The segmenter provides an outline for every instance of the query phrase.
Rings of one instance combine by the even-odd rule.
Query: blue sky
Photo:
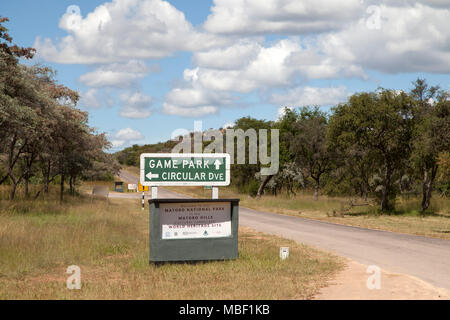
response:
[[[416,77],[426,78],[430,84],[450,90],[450,2],[442,0],[395,0],[391,1],[349,0],[338,1],[328,0],[206,1],[117,0],[113,1],[49,1],[16,0],[0,2],[0,14],[11,19],[6,25],[16,44],[38,48],[38,53],[31,63],[42,63],[56,68],[58,81],[81,93],[79,108],[89,111],[91,125],[108,134],[117,150],[135,143],[142,144],[168,140],[175,129],[182,128],[192,130],[194,120],[202,120],[204,129],[221,127],[243,116],[275,120],[282,106],[320,105],[324,110],[346,99],[351,93],[383,87],[408,91]]]

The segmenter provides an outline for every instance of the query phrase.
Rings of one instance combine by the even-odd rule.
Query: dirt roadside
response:
[[[373,272],[367,273],[368,266],[359,263],[348,259],[346,268],[337,275],[334,279],[330,280],[328,287],[322,288],[320,292],[313,298],[316,300],[450,300],[450,291],[442,288],[438,288],[428,283],[410,275],[391,273],[381,269],[380,285],[380,289],[373,289],[371,290],[367,288],[367,279],[372,276]]]

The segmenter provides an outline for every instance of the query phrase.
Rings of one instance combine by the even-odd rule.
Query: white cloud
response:
[[[115,63],[101,66],[93,71],[80,76],[80,82],[91,87],[105,87],[128,88],[137,84],[137,81],[143,78],[150,72],[150,68],[146,66],[144,62],[136,60],[131,60],[125,63]]]
[[[179,106],[167,103],[163,103],[163,107],[162,109],[164,113],[173,115],[177,115],[185,117],[198,117],[217,113],[218,109],[218,107],[214,106],[201,106],[189,107]]]
[[[317,79],[330,79],[342,77],[356,77],[364,79],[368,78],[363,68],[352,61],[353,55],[349,54],[343,50],[339,52],[333,52],[330,54],[325,54],[322,47],[313,41],[308,41],[301,43],[305,46],[301,50],[294,52],[288,57],[286,64],[289,66],[304,78],[304,80]],[[346,54],[350,55],[350,59],[347,55]]]
[[[364,74],[361,70],[346,63],[324,58],[318,55],[311,49],[305,49],[299,39],[295,38],[280,39],[267,47],[262,46],[258,41],[245,40],[229,47],[202,52],[195,55],[194,59],[198,64],[197,68],[184,70],[183,76],[184,80],[184,86],[175,87],[167,94],[163,107],[163,112],[185,116],[197,116],[215,113],[222,107],[231,105],[237,100],[233,98],[233,93],[247,93],[257,90],[270,90],[276,87],[282,88],[290,86],[294,82],[297,75],[301,74],[305,77],[323,78],[330,77],[338,77],[341,73],[351,76]],[[296,59],[296,55],[307,51],[312,57],[304,65]],[[312,99],[313,92],[304,91],[304,98]],[[340,88],[326,93],[336,94],[341,93]],[[282,96],[274,96],[272,101],[281,100]],[[223,61],[232,61],[232,63],[223,63]],[[294,92],[288,93],[293,96]]]
[[[361,9],[354,9],[359,13],[337,28],[315,35],[292,37],[276,40],[268,45],[259,38],[245,38],[249,33],[268,32],[265,28],[258,30],[258,23],[251,20],[262,15],[269,20],[282,13],[272,8],[275,2],[227,2],[215,1],[216,9],[205,24],[208,31],[238,33],[245,34],[244,38],[229,46],[194,52],[193,60],[196,66],[185,70],[183,74],[187,89],[177,86],[167,96],[162,110],[167,113],[197,116],[217,112],[222,105],[211,97],[211,92],[227,94],[238,93],[248,93],[258,90],[270,91],[276,88],[290,88],[300,75],[305,83],[312,79],[326,79],[353,78],[368,79],[367,70],[375,70],[388,73],[403,72],[450,72],[450,29],[446,27],[450,18],[450,11],[435,7],[426,6],[408,1],[389,7],[382,4],[377,7],[380,13],[380,29],[373,29],[368,21],[373,13],[365,11],[371,5],[370,1],[362,3]],[[305,86],[269,95],[269,101],[274,104],[301,105],[333,105],[346,99],[348,94],[345,87],[327,88],[316,88]],[[235,25],[233,19],[226,21],[225,16],[222,27],[228,30],[213,30],[209,23],[228,10],[239,15],[243,6],[247,21],[240,21],[243,25]],[[281,31],[288,33],[295,29],[280,25]],[[289,1],[278,1],[280,7],[292,5]],[[352,5],[359,8],[359,4],[348,0],[344,5]],[[292,11],[294,17],[301,12],[299,7]],[[304,32],[300,24],[295,32],[300,34]],[[332,6],[340,6],[340,2],[333,2]],[[218,7],[226,10],[219,13]],[[245,27],[245,22],[252,25]],[[297,2],[301,4],[309,1]],[[280,22],[284,21],[280,15]],[[332,3],[324,0],[323,3]]]
[[[215,0],[211,13],[203,25],[195,29],[183,13],[167,2],[159,0],[116,0],[99,6],[86,16],[65,14],[60,21],[60,27],[69,33],[62,40],[36,39],[35,46],[43,57],[52,62],[98,64],[96,68],[80,77],[80,82],[92,88],[83,95],[84,105],[99,108],[104,102],[96,88],[110,87],[136,90],[137,83],[153,70],[145,64],[147,59],[164,58],[178,51],[191,51],[193,66],[185,69],[182,78],[166,93],[161,112],[169,114],[196,117],[218,113],[221,108],[230,107],[241,97],[256,91],[276,105],[335,104],[348,94],[345,87],[327,88],[310,87],[308,81],[314,79],[336,79],[356,77],[367,80],[371,70],[385,73],[418,72],[450,73],[450,2],[446,0],[338,0]],[[149,117],[152,112],[152,97],[129,91],[119,95],[121,116],[131,118]],[[375,5],[380,14],[379,27],[374,28],[369,23],[375,12],[366,10],[370,5]],[[306,85],[292,88],[301,80]],[[265,38],[269,34],[275,34],[271,41]]]
[[[117,0],[102,4],[84,18],[80,15],[65,13],[61,18],[59,26],[70,34],[60,40],[42,39],[38,36],[33,46],[45,60],[60,63],[108,63],[134,59],[150,59],[166,57],[178,51],[210,47],[230,40],[209,34],[197,32],[183,14],[168,2],[159,0]]]
[[[322,52],[323,48],[319,46],[316,42],[309,39],[300,40],[299,38],[292,37],[276,41],[268,48],[255,41],[247,40],[243,43],[238,43],[230,47],[203,52],[195,54],[194,59],[198,64],[197,68],[184,70],[184,80],[196,82],[198,86],[208,90],[227,92],[248,93],[255,90],[287,87],[292,85],[298,75],[306,79],[326,79],[337,78],[342,76],[351,77],[368,78],[363,69],[342,53],[335,53],[331,55],[327,55]],[[223,61],[234,61],[224,65]]]
[[[127,142],[124,140],[111,140],[112,147],[113,149],[118,148],[124,145]]]
[[[232,96],[230,94],[221,92],[207,90],[199,85],[198,85],[194,79],[192,82],[187,84],[187,87],[181,88],[174,88],[167,94],[162,110],[164,113],[189,117],[196,117],[218,113],[219,107],[230,104],[233,100]],[[195,74],[191,75],[195,78]]]
[[[214,0],[214,5],[211,9],[212,13],[204,24],[204,28],[210,32],[222,34],[264,34],[268,33],[285,34],[300,34],[329,31],[339,29],[357,16],[360,15],[363,9],[363,5],[360,0],[342,0],[338,1],[332,0],[266,0],[262,1],[258,0]]]
[[[197,90],[193,88],[176,88],[169,92],[167,96],[167,100],[173,104],[186,106],[187,107],[191,107],[199,105],[205,105],[211,103],[211,98],[205,91]]]
[[[215,49],[208,52],[196,53],[193,60],[199,65],[196,75],[204,87],[214,90],[235,91],[244,93],[263,88],[289,85],[298,74],[305,80],[316,79],[334,79],[342,77],[356,77],[368,80],[367,70],[375,70],[387,73],[408,72],[427,72],[446,73],[450,71],[450,29],[447,24],[450,19],[450,11],[417,4],[411,7],[411,1],[406,1],[406,6],[390,7],[383,5],[377,7],[380,13],[380,29],[373,29],[369,24],[370,14],[364,10],[361,15],[339,30],[332,31],[315,36],[293,37],[276,42],[267,48],[258,42],[242,42],[225,49]],[[233,61],[232,65],[227,61]]]
[[[81,94],[81,96],[80,100],[78,104],[83,107],[90,108],[100,108],[102,105],[96,94],[97,94],[98,90],[96,89],[91,89]]]
[[[379,5],[381,1],[381,3],[392,6],[401,6],[414,5],[418,3],[432,7],[443,8],[450,8],[450,2],[447,0],[380,0],[372,0],[367,2],[375,5]]]
[[[139,92],[134,92],[132,93],[128,92],[120,94],[119,99],[121,103],[121,107],[119,113],[120,116],[128,118],[146,118],[152,114],[151,106],[152,100],[151,96],[146,95]]]
[[[307,87],[299,87],[288,90],[286,93],[282,94],[277,93],[272,95],[270,98],[270,102],[277,105],[283,106],[293,107],[313,105],[323,106],[326,105],[334,105],[345,101],[349,95],[349,93],[345,86],[325,88],[313,87],[305,86]]]
[[[118,131],[114,136],[114,138],[121,140],[140,140],[144,139],[144,137],[141,132],[138,131],[131,128],[126,128]]]
[[[114,104],[114,100],[107,93],[103,92],[98,89],[94,88],[95,89],[90,89],[85,92],[81,94],[81,98],[78,104],[80,106],[86,108],[90,108],[95,109],[100,108],[104,106],[110,107]]]
[[[225,49],[215,49],[205,53],[195,53],[194,60],[201,67],[197,75],[214,89],[223,90],[233,90],[239,86],[241,92],[247,92],[263,85],[261,81],[252,81],[253,77],[248,77],[245,69],[254,64],[261,80],[264,73],[273,75],[272,81],[265,81],[270,86],[283,85],[283,81],[290,81],[292,76],[299,74],[305,79],[318,79],[348,77],[368,78],[366,71],[370,69],[387,73],[408,72],[425,72],[448,73],[450,69],[450,29],[447,24],[450,19],[450,2],[436,0],[431,2],[406,0],[388,1],[381,5],[378,1],[342,1],[320,0],[326,9],[347,5],[356,8],[347,23],[317,35],[305,35],[301,29],[292,32],[301,36],[283,40],[297,43],[297,47],[291,47],[282,64],[276,64],[270,57],[270,52],[275,52],[278,44],[265,48],[260,44],[241,43]],[[278,29],[262,22],[272,19],[280,24],[289,21],[289,17],[283,15],[283,10],[287,7],[294,18],[302,10],[320,10],[318,3],[308,7],[309,0],[294,2],[299,7],[291,8],[291,1],[216,1],[215,9],[205,25],[222,15],[233,13],[241,25],[236,26],[233,20],[224,19],[221,27],[230,29],[230,32],[240,32],[246,36],[253,32],[258,32],[258,22],[252,21],[258,16],[264,28],[259,31],[266,33],[277,31]],[[372,4],[376,4],[377,12],[380,12],[379,29],[370,25],[376,11],[366,11]],[[336,21],[340,17],[338,9],[329,20]],[[290,28],[282,29],[279,33],[290,34]],[[320,21],[314,15],[309,17],[315,21]],[[234,63],[241,68],[232,68]],[[306,19],[299,19],[300,24]]]
[[[247,50],[246,54],[240,55],[235,54],[242,49],[242,44],[238,44],[222,50],[213,50],[213,52],[204,55],[210,55],[210,59],[197,59],[200,64],[198,69],[185,71],[185,75],[195,72],[196,81],[204,88],[211,90],[226,91],[233,91],[243,93],[247,93],[263,87],[280,86],[289,84],[296,70],[290,66],[286,64],[288,58],[292,53],[301,49],[299,42],[294,39],[282,39],[268,47],[264,47],[255,42],[245,45],[252,50]],[[211,64],[207,64],[205,68],[201,63],[205,60],[231,60],[239,55],[240,61],[235,62],[236,65],[234,69],[230,68],[226,69],[222,68],[211,68]]]
[[[211,33],[233,35],[261,35],[266,34],[301,35],[334,32],[345,28],[365,15],[368,7],[372,5],[378,6],[383,4],[387,6],[402,8],[414,6],[418,4],[441,9],[450,7],[450,1],[446,0],[338,0],[267,0],[263,1],[257,0],[214,0],[214,5],[211,9],[212,13],[208,17],[204,24],[204,28]]]
[[[225,48],[212,49],[208,51],[198,52],[194,53],[194,62],[199,65],[205,68],[221,69],[225,70],[234,69],[238,69],[247,66],[250,62],[256,58],[261,49],[260,45],[257,42],[244,39],[233,45]]]
[[[228,122],[224,124],[223,124],[222,128],[226,129],[227,128],[231,128],[235,126],[235,123],[233,122]]]
[[[380,20],[379,29],[373,29],[369,28],[365,17],[354,23],[349,27],[343,30],[318,36],[316,52],[320,52],[326,57],[343,65],[347,64],[362,69],[371,69],[387,73],[412,72],[423,72],[446,73],[450,72],[450,28],[447,27],[450,20],[450,10],[429,7],[417,3],[413,6],[401,7],[391,7],[383,5],[378,6],[380,13]]]
[[[111,142],[113,146],[113,148],[117,148],[123,146],[131,141],[143,140],[144,138],[143,134],[140,132],[131,128],[125,128],[120,130],[112,136]]]

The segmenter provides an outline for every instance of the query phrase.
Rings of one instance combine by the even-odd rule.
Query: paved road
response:
[[[123,170],[121,171],[120,172],[118,176],[124,181],[124,182],[132,184],[138,184],[139,178],[139,177],[134,174],[131,173]]]
[[[240,225],[247,226],[261,232],[278,235],[282,237],[304,243],[320,249],[324,249],[367,265],[376,265],[383,269],[391,272],[408,274],[419,278],[436,286],[450,290],[450,240],[437,239],[347,226],[284,215],[263,212],[241,207],[239,219]],[[162,188],[158,189],[158,197],[165,198],[186,198],[188,197]],[[132,183],[136,183],[137,177],[127,172],[122,171],[121,176]]]

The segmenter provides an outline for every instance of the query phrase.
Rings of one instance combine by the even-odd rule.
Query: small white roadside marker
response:
[[[289,256],[289,247],[280,247],[280,259],[283,260],[287,259]]]

